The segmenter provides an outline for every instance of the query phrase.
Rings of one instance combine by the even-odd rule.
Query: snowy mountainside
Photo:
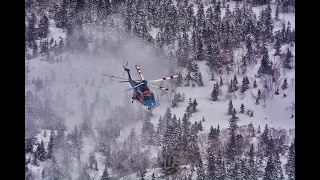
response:
[[[140,79],[134,65],[139,65],[145,78],[149,80],[165,77],[182,71],[185,75],[189,72],[187,68],[177,67],[176,54],[169,54],[178,50],[178,40],[164,47],[168,52],[168,56],[160,55],[159,50],[152,44],[136,37],[126,39],[126,35],[119,33],[125,37],[120,46],[115,49],[117,42],[112,42],[107,46],[103,46],[101,41],[92,40],[87,44],[88,48],[85,53],[77,53],[65,51],[57,55],[50,51],[50,56],[42,55],[32,58],[26,58],[26,99],[32,99],[30,119],[26,120],[26,129],[32,129],[25,139],[35,138],[34,142],[26,143],[27,148],[31,143],[32,149],[26,153],[26,168],[26,179],[49,179],[55,174],[66,179],[102,179],[109,176],[115,179],[146,179],[152,179],[151,174],[155,173],[155,179],[163,179],[164,172],[162,166],[165,139],[149,144],[143,143],[145,129],[150,128],[146,123],[148,117],[153,130],[152,138],[157,139],[160,119],[165,117],[169,107],[171,115],[175,115],[183,123],[185,115],[190,104],[189,99],[197,101],[196,111],[189,117],[191,132],[201,121],[202,127],[196,130],[196,144],[203,167],[198,162],[193,164],[183,159],[179,160],[177,173],[172,175],[173,179],[191,177],[196,180],[203,174],[209,175],[208,149],[210,149],[210,133],[218,127],[219,131],[219,143],[217,147],[221,148],[223,160],[227,163],[228,155],[230,120],[233,116],[227,114],[230,99],[236,112],[239,138],[244,138],[244,142],[242,149],[242,157],[247,158],[252,143],[254,147],[256,162],[261,161],[259,165],[259,180],[265,175],[264,171],[268,165],[268,150],[263,149],[262,142],[269,145],[270,137],[274,138],[274,145],[280,153],[279,161],[283,171],[284,179],[289,179],[285,166],[290,160],[292,152],[291,148],[294,144],[295,114],[294,106],[295,100],[295,71],[294,66],[295,46],[294,42],[281,45],[281,56],[274,56],[275,50],[271,43],[266,46],[270,60],[278,70],[278,76],[275,83],[269,76],[257,77],[262,56],[256,56],[255,64],[248,66],[246,74],[239,73],[242,63],[241,59],[246,54],[245,41],[238,47],[233,49],[234,63],[228,66],[229,70],[224,67],[221,74],[215,72],[213,82],[211,78],[211,72],[206,60],[195,61],[202,76],[203,86],[176,86],[173,81],[157,83],[174,90],[178,93],[186,95],[184,101],[178,102],[176,107],[172,107],[175,93],[167,93],[157,89],[151,88],[161,105],[154,109],[149,118],[146,108],[135,102],[131,104],[131,91],[125,92],[131,87],[126,83],[120,83],[115,79],[103,76],[104,73],[124,78],[128,77],[122,67],[127,61],[133,79]],[[50,123],[52,117],[61,123],[57,126],[65,128],[62,135],[60,129],[53,130],[55,144],[53,150],[54,158],[34,163],[34,159],[41,159],[38,150],[43,140],[45,152],[49,153],[51,127],[57,127],[43,124]],[[56,20],[50,19],[49,33],[47,39],[68,44],[70,36],[66,29],[56,27]],[[280,12],[280,21],[274,21],[274,32],[282,29],[282,22],[290,21],[291,29],[295,28],[294,18],[295,14],[291,12],[285,13]],[[288,70],[281,67],[288,49],[293,53],[293,68]],[[92,30],[84,35],[92,38],[103,39],[103,34],[93,26],[83,27]],[[156,41],[165,30],[161,27],[155,27],[151,25],[150,36]],[[211,95],[215,83],[220,84],[220,76],[223,82],[218,97],[219,101],[213,101]],[[229,82],[237,77],[239,90],[229,93]],[[242,81],[245,76],[249,81],[249,88],[244,93],[240,92]],[[257,17],[262,9],[267,8],[267,4],[251,8]],[[231,12],[235,9],[236,3],[232,1],[227,3]],[[269,128],[268,136],[265,143],[263,139],[265,126]],[[272,17],[276,10],[276,4],[271,2]],[[193,9],[196,16],[198,9],[196,2],[189,2],[194,4]],[[283,80],[287,78],[287,88],[282,90]],[[262,93],[262,98],[256,103],[259,89]],[[204,13],[213,4],[207,3],[204,7]],[[221,19],[225,14],[226,8],[221,7]],[[252,135],[250,124],[252,122],[256,135]],[[226,170],[227,178],[232,179],[232,173]],[[35,49],[29,48],[26,52],[33,54]],[[242,102],[246,112],[240,113]],[[43,40],[34,40],[40,46]],[[260,150],[267,153],[263,159]],[[273,160],[278,163],[276,155],[272,155]],[[252,117],[247,113],[247,109],[253,112]],[[279,88],[279,95],[274,94],[275,90]],[[187,32],[190,39],[192,35],[191,30]],[[219,151],[214,149],[216,159]],[[258,87],[252,87],[255,80]],[[115,19],[114,24],[122,24]],[[230,168],[236,168],[229,164],[225,164]],[[110,24],[113,32],[115,27]],[[173,3],[177,7],[177,0]],[[268,88],[264,88],[266,81]],[[94,53],[97,48],[99,53]],[[123,7],[120,12],[125,11]]]

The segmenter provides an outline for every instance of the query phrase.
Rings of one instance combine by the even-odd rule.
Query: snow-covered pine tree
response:
[[[267,123],[263,132],[260,137],[259,142],[259,147],[264,153],[265,158],[266,156],[266,155],[269,139],[269,129]],[[259,126],[258,129],[259,131]]]
[[[37,152],[36,150],[33,154],[32,165],[37,166],[39,166],[38,157]]]
[[[110,178],[107,170],[107,166],[106,165],[100,180],[110,180]]]
[[[158,145],[163,142],[162,141],[164,135],[166,131],[167,125],[165,121],[163,119],[161,115],[160,115],[157,126],[156,135],[156,141]]]
[[[245,108],[243,104],[243,102],[240,107],[240,113],[244,113],[245,112]]]
[[[287,52],[284,62],[283,67],[287,69],[292,69],[291,62],[291,60],[293,56],[290,50],[289,49],[288,47]]]
[[[279,21],[279,5],[276,6],[275,16],[274,20]]]
[[[266,9],[265,25],[265,29],[266,27],[265,31],[266,35],[265,33],[266,39],[270,42],[272,42],[273,32],[274,27],[272,15],[272,10],[269,4],[268,5]]]
[[[37,31],[36,32],[36,27],[35,27],[37,23],[37,15],[36,17],[35,13],[32,13],[30,18],[27,23],[26,34],[26,42],[28,43],[28,47],[32,48],[33,47],[37,44],[35,40],[39,39],[38,38]]]
[[[146,170],[142,170],[138,172],[139,178],[139,180],[145,180],[145,176],[147,171]]]
[[[47,154],[46,159],[52,159],[53,155],[54,141],[54,135],[52,130],[51,132],[49,142],[47,148]]]
[[[233,89],[234,85],[232,78],[230,82],[228,85],[228,93],[230,93],[234,92],[234,87]]]
[[[288,21],[287,26],[286,33],[285,31],[286,43],[290,44],[288,43],[290,43],[292,38],[290,37],[291,35],[291,26],[290,21]]]
[[[141,136],[141,140],[144,145],[154,145],[155,143],[154,138],[155,134],[154,125],[151,123],[150,118],[151,117],[145,117],[144,120],[142,130]]]
[[[248,80],[247,77],[244,77],[242,82],[241,89],[241,93],[243,93],[250,88],[249,87],[247,80]]]
[[[215,178],[217,179],[221,179],[221,180],[226,178],[227,175],[226,172],[223,158],[222,157],[222,153],[220,149],[219,148],[218,155],[218,156],[216,160],[216,167]]]
[[[173,98],[172,101],[171,106],[172,108],[177,107],[178,98],[177,93],[175,93]]]
[[[258,179],[256,170],[256,166],[255,153],[253,144],[251,144],[250,149],[248,155],[249,156],[248,163],[249,175],[248,179],[255,180],[257,180]]]
[[[228,115],[231,115],[232,113],[233,107],[232,100],[229,101],[228,110]]]
[[[268,159],[267,164],[265,170],[264,177],[263,175],[263,180],[265,180],[276,179],[277,177],[277,171],[275,167],[274,163],[271,156],[269,156]]]
[[[262,55],[261,64],[258,71],[258,75],[262,75],[264,74],[271,75],[272,71],[272,68],[271,63],[269,59],[268,51],[265,44],[263,44],[262,51]]]
[[[229,163],[232,163],[235,159],[237,154],[236,143],[236,131],[238,127],[237,122],[240,119],[234,114],[233,114],[229,121],[229,129],[228,127],[230,137],[229,138],[226,152],[227,154],[227,158]]]
[[[173,150],[166,146],[163,146],[162,149],[161,157],[162,161],[160,167],[161,165],[161,173],[162,173],[164,177],[168,177],[173,175],[178,171],[179,167],[175,156],[173,156]]]
[[[209,146],[207,150],[208,157],[207,158],[207,163],[208,161],[207,168],[207,178],[210,179],[214,179],[215,177],[216,166],[214,153],[212,148]],[[212,130],[212,125],[211,128]],[[212,132],[211,130],[210,133]]]
[[[275,152],[274,162],[276,171],[277,171],[277,178],[280,180],[284,180],[284,177],[282,167],[282,163],[280,159],[280,151],[277,149]]]
[[[198,159],[196,167],[197,167],[197,180],[205,180],[205,173],[203,164],[199,151],[198,152]]]
[[[46,152],[43,141],[42,139],[40,145],[39,143],[36,151],[38,159],[42,162],[44,162],[46,159]]]
[[[275,39],[276,41],[274,45],[275,52],[274,56],[280,56],[281,54],[280,55],[281,49],[281,44],[280,33],[278,30],[275,36]]]
[[[189,119],[185,113],[182,119],[182,128],[181,126],[182,134],[182,149],[186,149],[189,143],[190,135],[190,127],[191,123]]]
[[[287,79],[285,77],[284,82],[281,88],[284,90],[286,90],[288,88]]]
[[[242,135],[241,134],[237,134],[236,137],[236,153],[237,157],[242,157],[244,146],[244,139]]]
[[[257,95],[257,99],[260,100],[261,98],[261,92],[259,88]]]
[[[295,138],[293,142],[290,146],[289,151],[288,160],[285,166],[285,171],[289,178],[289,180],[294,180],[295,178]]]
[[[199,70],[198,74],[197,78],[198,76],[197,83],[199,87],[204,86],[202,78],[201,70],[200,72]]]
[[[198,104],[196,100],[197,99],[194,99],[191,105],[191,112],[193,113],[198,111],[197,108]]]
[[[42,39],[47,38],[50,32],[49,28],[50,24],[48,17],[46,15],[42,15],[44,16],[40,19],[37,32],[38,32],[38,36]]]
[[[33,142],[32,138],[26,138],[25,143],[25,153],[33,153],[33,149],[34,141]]]
[[[211,97],[213,101],[217,101],[218,99],[218,91],[217,84],[214,84],[214,87],[211,94]]]
[[[255,81],[254,79],[253,88],[256,88],[257,87],[256,80]]]

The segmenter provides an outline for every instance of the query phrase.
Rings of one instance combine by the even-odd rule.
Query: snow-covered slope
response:
[[[131,92],[125,92],[130,86],[125,83],[119,83],[114,79],[103,76],[103,73],[123,77],[123,72],[122,67],[128,61],[133,79],[138,79],[139,77],[134,67],[135,63],[139,65],[146,79],[152,79],[164,77],[168,76],[168,62],[159,62],[154,55],[143,51],[144,47],[136,47],[135,41],[129,41],[126,47],[123,47],[121,53],[123,58],[119,59],[110,52],[106,57],[100,58],[94,58],[91,56],[78,56],[65,53],[56,58],[63,60],[61,62],[51,64],[46,61],[41,61],[40,57],[28,60],[27,62],[30,72],[27,77],[27,83],[26,92],[34,87],[31,83],[32,79],[39,77],[44,80],[46,77],[52,80],[54,75],[56,83],[48,88],[55,94],[59,91],[66,93],[67,108],[71,108],[75,111],[74,115],[67,113],[65,117],[67,125],[67,132],[71,132],[75,125],[79,125],[82,121],[82,112],[80,109],[82,99],[86,99],[89,104],[94,101],[96,92],[99,91],[101,96],[105,95],[109,98],[111,108],[108,109],[106,114],[97,115],[94,124],[99,126],[98,120],[102,120],[107,119],[112,108],[125,104],[131,106],[135,109],[138,109],[139,104],[131,104],[131,101],[122,101],[125,93],[130,97]],[[294,69],[289,72],[280,72],[280,87],[286,77],[288,81],[288,89],[284,91],[280,88],[280,95],[275,95],[264,103],[261,101],[259,105],[255,105],[255,97],[259,89],[263,89],[264,83],[259,78],[254,78],[261,63],[258,63],[255,67],[251,68],[247,74],[250,82],[250,89],[243,94],[236,92],[232,98],[232,103],[238,112],[242,102],[245,106],[245,110],[251,110],[255,113],[252,118],[245,114],[238,113],[239,120],[238,125],[246,125],[252,122],[255,128],[259,125],[263,128],[267,123],[269,127],[291,129],[295,129],[295,117],[291,118],[295,113],[292,105],[295,101],[295,84],[294,86],[295,74]],[[221,76],[223,80],[222,93],[219,97],[220,101],[212,101],[210,96],[213,89],[213,84],[220,80],[220,76],[215,76],[215,81],[210,81],[210,77],[205,62],[198,62],[203,79],[204,87],[179,87],[174,91],[186,94],[186,100],[176,108],[171,108],[172,114],[176,114],[177,118],[182,118],[188,104],[188,99],[196,99],[198,103],[198,111],[194,113],[190,121],[193,123],[200,120],[204,117],[206,122],[203,122],[204,131],[201,133],[208,133],[211,126],[216,127],[218,125],[223,129],[229,127],[229,120],[230,116],[226,115],[230,98],[226,97],[227,93],[227,85],[236,73],[240,87],[243,76],[238,74],[236,69],[228,75],[225,73]],[[150,121],[155,125],[158,123],[159,116],[164,114],[167,108],[171,106],[171,102],[168,100],[167,95],[163,95],[160,106],[153,110],[153,116]],[[117,141],[122,143],[128,136],[133,127],[139,135],[142,128],[142,121],[133,122],[123,128]],[[95,143],[92,139],[86,137],[84,140],[84,151],[81,157],[81,162],[88,162],[89,154],[94,149]],[[98,178],[102,175],[104,168],[104,157],[96,153],[99,171],[91,172],[89,176]],[[50,27],[50,37],[52,37],[58,42],[60,37],[65,38],[65,32],[61,29],[54,27]],[[290,22],[293,29],[295,26],[295,17],[294,13],[280,13],[280,19],[284,19]],[[49,130],[46,138],[43,137],[43,131],[41,131],[37,137],[38,142],[43,140],[46,148],[49,140]],[[154,171],[156,177],[160,176],[159,169],[148,169],[145,179],[149,179]],[[40,178],[43,166],[41,163],[39,167],[29,166]],[[150,146],[151,156],[155,157],[160,147],[154,146]],[[78,92],[80,87],[84,88],[86,94],[86,98],[78,98]],[[286,52],[287,47],[291,50],[294,56],[295,46],[282,46],[282,52]],[[160,29],[152,28],[151,35],[155,38]],[[269,47],[269,57],[273,61],[274,48]],[[136,174],[133,174],[120,179],[137,179]],[[258,14],[259,10],[267,6],[253,7],[254,12]],[[275,26],[274,31],[279,30],[282,26],[278,22]],[[253,80],[257,80],[258,87],[253,89]],[[157,89],[151,89],[154,93],[160,95],[161,91]],[[74,179],[77,178],[79,172],[75,171],[72,175]],[[229,2],[232,11],[236,3]],[[240,56],[235,53],[235,61],[240,60]],[[273,15],[275,11],[275,5],[271,4]],[[226,8],[221,8],[221,13],[223,16]],[[195,6],[195,13],[198,7]],[[283,97],[284,92],[287,96]],[[87,78],[88,84],[85,83]]]

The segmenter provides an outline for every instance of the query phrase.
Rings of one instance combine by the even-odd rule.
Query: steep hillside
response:
[[[210,178],[211,171],[224,176],[228,179],[261,179],[275,172],[276,179],[294,177],[294,165],[295,93],[295,47],[294,36],[295,22],[294,3],[285,6],[285,1],[270,2],[270,6],[265,4],[243,3],[216,1],[203,1],[203,6],[197,1],[126,1],[122,4],[117,1],[105,1],[101,4],[89,1],[52,1],[44,2],[29,0],[26,3],[26,121],[26,179],[51,179],[55,177],[65,179],[106,179],[106,175],[118,179],[151,179],[153,172],[156,179],[163,179],[167,176],[174,179],[191,177],[195,179],[203,177]],[[127,61],[133,79],[140,79],[134,65],[138,64],[147,81],[181,73],[185,74],[180,84],[175,80],[164,81],[155,84],[174,89],[175,93],[166,92],[150,87],[160,105],[150,112],[138,102],[131,103],[132,91],[125,91],[131,87],[128,83],[118,83],[117,79],[107,77],[102,74],[128,78],[122,67]],[[217,100],[213,101],[212,94],[215,84],[219,84]],[[183,95],[184,99],[173,106],[176,94]],[[241,92],[245,76],[249,82],[245,91]],[[236,113],[228,114],[228,108],[231,101]],[[210,152],[214,160],[216,170],[210,169],[211,160]],[[278,40],[281,54],[275,56]],[[235,75],[237,80],[237,90],[233,90]],[[279,21],[274,16],[278,8],[279,12]],[[249,174],[237,173],[241,168]],[[271,71],[259,72],[269,66]],[[240,104],[244,104],[244,112],[241,113]],[[247,160],[253,158],[254,166]],[[288,87],[282,88],[285,80]],[[269,59],[267,63],[263,64],[263,59]],[[251,144],[254,148],[250,155]],[[287,56],[291,51],[292,57]]]

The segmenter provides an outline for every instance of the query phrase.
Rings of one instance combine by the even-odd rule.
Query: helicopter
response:
[[[127,91],[133,90],[132,103],[135,101],[143,105],[148,107],[149,110],[158,106],[158,104],[155,99],[153,93],[150,89],[148,85],[149,85],[156,88],[162,89],[162,90],[174,92],[174,90],[170,90],[161,86],[157,86],[151,83],[156,82],[158,82],[170,79],[181,77],[184,75],[180,74],[154,80],[146,80],[142,74],[142,72],[138,65],[134,65],[141,79],[139,80],[133,80],[131,77],[130,70],[131,69],[127,68],[128,62],[126,66],[127,67],[123,66],[124,71],[128,73],[128,79],[123,78],[105,74],[102,75],[120,79],[124,79],[127,81],[117,81],[120,83],[128,82],[131,86],[131,88],[126,90]]]

